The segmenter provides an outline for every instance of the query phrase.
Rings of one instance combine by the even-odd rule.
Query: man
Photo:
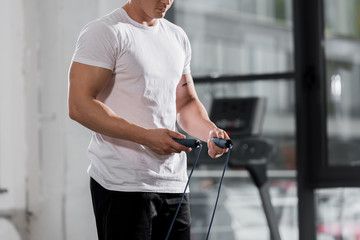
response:
[[[226,150],[216,146],[210,139],[214,137],[228,138],[227,134],[210,121],[205,109],[198,99],[190,72],[190,64],[191,52],[189,40],[182,29],[164,19],[165,14],[172,4],[173,0],[129,0],[123,7],[85,26],[79,37],[69,74],[69,116],[94,132],[88,151],[88,155],[91,161],[88,171],[91,178],[90,186],[99,239],[103,240],[118,239],[160,240],[165,238],[187,180],[186,154],[190,149],[174,141],[173,138],[183,139],[185,136],[176,131],[176,121],[189,134],[208,143],[210,157],[215,158],[221,156]],[[183,240],[190,239],[190,213],[187,193],[173,228],[170,238]]]

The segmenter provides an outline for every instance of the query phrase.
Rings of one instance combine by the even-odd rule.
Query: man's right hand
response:
[[[189,148],[178,143],[173,140],[173,138],[179,139],[183,139],[187,138],[184,135],[174,131],[172,131],[168,129],[148,129],[145,134],[144,137],[144,141],[142,144],[146,146],[156,153],[162,155],[170,155],[175,153],[179,153],[183,151],[187,152],[191,151],[191,148]]]

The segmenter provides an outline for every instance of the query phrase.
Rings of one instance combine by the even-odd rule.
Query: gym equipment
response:
[[[264,118],[266,103],[266,99],[259,97],[248,97],[246,98],[230,98],[214,99],[213,102],[210,117],[216,125],[228,132],[233,142],[232,157],[229,163],[229,167],[236,168],[243,168],[248,171],[259,192],[272,240],[281,240],[278,225],[278,220],[271,202],[269,191],[269,182],[267,176],[267,160],[271,157],[274,152],[274,147],[271,141],[260,137]]]
[[[273,240],[281,240],[281,239],[278,227],[278,220],[271,202],[271,198],[269,192],[269,183],[267,175],[267,160],[272,153],[273,155],[273,145],[269,140],[263,139],[249,138],[237,141],[236,142],[236,147],[233,151],[233,157],[229,163],[229,167],[236,168],[244,168],[249,172],[252,179],[258,189],[262,203],[269,229],[271,238]]]
[[[216,209],[221,189],[221,187],[227,165],[233,168],[243,168],[248,171],[259,192],[272,240],[281,240],[278,225],[278,220],[271,202],[269,191],[269,183],[266,172],[267,168],[267,161],[274,152],[274,147],[270,140],[259,138],[261,133],[266,103],[266,98],[251,97],[247,98],[214,99],[210,117],[215,123],[219,127],[225,130],[233,140],[221,139],[211,139],[219,146],[225,148],[229,148],[225,163],[211,220],[207,234],[206,240],[209,238],[210,232]],[[187,182],[183,195],[184,195],[188,186],[191,177],[200,157],[202,146],[200,142],[200,148],[198,152]],[[220,161],[214,161],[210,162],[202,161],[203,164],[219,164]],[[170,234],[173,223],[168,232],[167,240]],[[230,152],[232,152],[232,159],[229,161]],[[172,222],[175,221],[178,211],[177,211]],[[184,141],[183,144],[190,144]],[[178,207],[179,210],[182,199]],[[189,140],[193,142],[198,140]],[[208,157],[204,155],[203,158]]]

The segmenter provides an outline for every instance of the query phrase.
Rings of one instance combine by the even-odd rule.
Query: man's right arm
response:
[[[120,117],[107,106],[96,98],[99,93],[106,87],[112,75],[112,71],[104,68],[73,62],[70,68],[69,75],[69,83],[68,106],[70,118],[78,122],[84,126],[98,133],[112,137],[135,142],[147,146],[156,153],[164,155],[185,151],[189,151],[189,149],[173,141],[172,138],[184,138],[183,134],[166,129],[147,129],[126,120]]]

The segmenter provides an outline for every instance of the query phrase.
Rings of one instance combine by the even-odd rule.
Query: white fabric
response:
[[[5,240],[21,240],[20,236],[13,224],[8,220],[4,218],[0,218],[0,239]]]
[[[106,16],[92,22],[85,26],[79,37],[73,61],[109,69],[113,71],[112,79],[106,88],[101,92],[97,98],[111,108],[116,114],[125,119],[146,128],[167,128],[176,131],[176,88],[182,75],[190,73],[190,65],[191,51],[188,38],[182,29],[164,19],[158,19],[157,24],[151,27],[145,26],[136,22],[128,16],[125,10],[120,8]],[[183,191],[187,180],[187,173],[186,154],[184,153],[167,156],[160,156],[144,146],[128,141],[111,138],[98,133],[94,133],[89,146],[88,155],[91,161],[88,171],[89,175],[105,188],[110,190],[178,193]]]

